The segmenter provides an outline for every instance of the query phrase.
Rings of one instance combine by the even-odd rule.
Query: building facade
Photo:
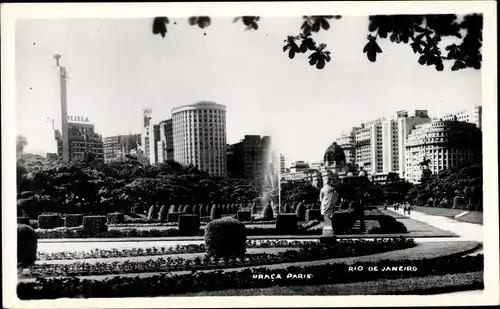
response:
[[[356,158],[356,136],[355,132],[359,129],[361,128],[357,127],[354,127],[349,130],[348,130],[341,132],[340,137],[336,139],[336,143],[342,147],[346,156],[346,163],[348,163],[355,164]]]
[[[471,108],[467,109],[454,113],[449,113],[441,117],[436,117],[432,120],[455,121],[466,122],[475,124],[478,128],[482,129],[482,105],[476,105]]]
[[[227,174],[232,177],[251,179],[261,182],[266,178],[266,172],[270,172],[274,174],[274,171],[266,171],[266,168],[271,167],[271,163],[274,170],[274,165],[272,159],[270,149],[270,138],[266,136],[262,137],[258,135],[247,135],[238,143],[229,145],[227,149]]]
[[[96,160],[104,160],[104,148],[102,136],[94,131],[94,125],[89,123],[67,122],[68,133],[68,150],[69,162],[78,158],[82,158],[86,152],[92,154]],[[55,135],[57,143],[58,157],[63,158],[63,141],[60,132],[56,129]]]
[[[173,126],[172,119],[168,119],[163,121],[159,123],[160,139],[157,143],[158,158],[158,162],[165,162],[168,160],[174,160],[174,153],[173,130]]]
[[[212,175],[219,176],[226,175],[226,113],[226,106],[210,102],[200,102],[194,104],[177,107],[172,110],[174,160],[184,165],[191,164],[197,166],[200,170],[205,171]]]
[[[406,179],[411,182],[415,183],[419,183],[422,176],[422,169],[419,163],[427,159],[430,161],[428,166],[432,173],[437,173],[441,170],[457,166],[476,163],[481,160],[482,137],[481,130],[473,123],[454,121],[437,120],[415,126],[414,130],[408,135],[405,151]]]
[[[121,135],[106,137],[103,139],[104,151],[104,157],[106,162],[115,159],[123,159],[127,154],[131,154],[132,150],[135,150],[139,148],[141,144],[141,134],[131,134],[127,135]]]

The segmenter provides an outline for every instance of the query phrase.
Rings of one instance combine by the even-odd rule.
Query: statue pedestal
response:
[[[324,217],[324,226],[322,231],[322,235],[320,238],[320,243],[325,244],[335,244],[337,238],[335,237],[332,225],[332,219],[329,214],[326,214],[322,217]]]

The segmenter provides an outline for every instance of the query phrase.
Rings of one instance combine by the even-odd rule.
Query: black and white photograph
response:
[[[2,4],[2,158],[3,270],[4,306],[10,308],[107,308],[236,306],[261,305],[346,306],[408,304],[499,304],[498,267],[498,184],[496,66],[496,7],[494,1],[392,2],[354,2],[226,3]]]

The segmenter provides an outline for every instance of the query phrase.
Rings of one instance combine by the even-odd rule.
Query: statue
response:
[[[323,177],[323,186],[320,191],[321,213],[324,217],[323,236],[333,236],[333,231],[332,220],[333,214],[338,203],[339,197],[339,193],[334,187],[338,182],[338,176],[330,171],[328,171]]]

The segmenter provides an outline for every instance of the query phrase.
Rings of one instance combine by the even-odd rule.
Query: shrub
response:
[[[246,251],[246,229],[244,224],[232,218],[224,218],[212,221],[206,225],[205,234],[205,244],[207,255],[216,256],[243,256]]]
[[[232,208],[232,213],[236,214],[239,210],[240,209],[241,209],[240,205],[234,204]]]
[[[130,210],[130,211],[132,214],[136,214],[137,212],[137,207],[136,206],[132,206]]]
[[[167,213],[168,214],[170,209],[166,209],[168,208],[164,205],[160,207],[158,218],[159,221],[166,221],[167,217]]]
[[[23,224],[17,224],[17,268],[26,268],[33,265],[36,260],[37,256],[37,237],[36,233],[33,228],[27,225]]]
[[[381,234],[402,233],[407,233],[407,229],[405,225],[397,220],[390,216],[384,215],[380,215],[382,216],[378,216],[379,227],[375,227],[369,230],[368,233],[373,234]]]
[[[107,216],[107,223],[112,224],[119,224],[124,223],[124,215],[125,214],[116,212],[114,213],[108,213]]]
[[[179,212],[171,212],[167,214],[166,221],[169,222],[178,222],[178,220],[179,216],[183,213]]]
[[[39,216],[38,215],[39,228],[42,229],[52,229],[58,227],[59,221],[59,216],[55,214],[44,214]]]
[[[284,213],[290,213],[290,208],[288,204],[289,203],[286,203],[284,204],[282,209]]]
[[[206,217],[208,214],[208,210],[207,212],[208,206],[209,205],[201,205],[199,212],[200,217]]]
[[[168,212],[170,213],[177,212],[178,208],[177,206],[173,205],[172,204],[169,208]]]
[[[355,222],[356,218],[354,210],[350,209],[348,210],[340,210],[333,213],[332,222],[332,226],[335,234],[343,234],[348,233],[353,226]]]
[[[37,211],[38,207],[38,202],[32,197],[27,197],[23,198],[19,198],[17,201],[17,214],[20,218],[23,214],[29,215],[27,216],[32,217],[36,216]]]
[[[248,211],[239,210],[237,213],[237,220],[241,222],[251,221],[252,220],[251,213],[252,212]]]
[[[321,218],[321,214],[319,209],[308,209],[306,212],[305,217],[305,221],[320,220]]]
[[[270,203],[267,203],[263,210],[263,220],[273,220],[274,218],[274,212]]]
[[[211,204],[207,204],[207,215],[210,215],[212,208],[215,207],[215,204],[209,205]]]
[[[38,221],[36,220],[29,220],[29,225],[34,229],[38,229]]]
[[[83,227],[82,232],[85,234],[91,235],[95,235],[99,233],[102,233],[107,231],[106,221],[106,217],[105,216],[101,216],[95,215],[97,216],[84,216],[83,219]]]
[[[198,204],[194,205],[193,208],[192,213],[198,215],[199,215],[200,207],[200,205]]]
[[[221,211],[218,205],[213,205],[211,209],[210,216],[210,218],[211,220],[220,219],[222,214],[221,215]]]
[[[308,222],[302,225],[302,228],[307,230],[308,229],[319,224],[320,222],[317,220],[311,220],[313,221],[308,221]]]
[[[462,199],[460,196],[455,196],[453,200],[453,207],[451,208],[456,209],[462,209],[463,206]]]
[[[294,214],[278,214],[276,218],[276,229],[278,233],[282,233],[284,234],[291,233],[295,233],[297,229],[297,216]]]
[[[195,214],[181,214],[178,219],[179,230],[179,234],[182,236],[197,236],[200,230],[200,219],[199,215]]]
[[[193,213],[193,209],[192,205],[185,205],[182,211],[183,213],[187,214],[191,214]]]
[[[17,217],[17,224],[30,225],[30,221],[29,217]]]
[[[440,208],[450,208],[450,207],[449,203],[445,200],[444,200],[440,202],[439,205]]]
[[[154,205],[153,205],[149,208],[148,215],[148,219],[151,220],[155,220],[153,219],[157,218],[158,214],[158,208]]]
[[[252,204],[251,207],[251,213],[253,214],[257,214],[258,212],[258,205],[257,205],[258,203],[256,199]]]
[[[296,211],[296,215],[299,221],[304,221],[305,219],[306,207],[301,201],[297,206]]]
[[[66,214],[65,226],[68,227],[74,227],[81,226],[83,223],[83,217],[85,217],[81,214]]]

